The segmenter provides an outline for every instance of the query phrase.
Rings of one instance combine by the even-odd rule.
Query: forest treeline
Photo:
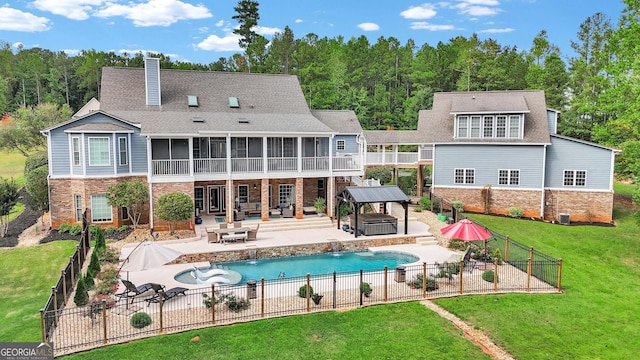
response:
[[[297,75],[310,109],[353,109],[365,129],[415,129],[419,110],[431,108],[434,93],[445,91],[474,91],[540,89],[545,91],[548,107],[561,111],[558,132],[565,135],[623,149],[618,164],[617,175],[628,177],[639,174],[640,131],[640,64],[636,56],[640,51],[640,0],[624,0],[626,7],[615,21],[600,12],[589,17],[577,28],[570,55],[563,54],[559,48],[550,42],[546,31],[542,29],[532,41],[530,49],[519,49],[490,39],[482,40],[475,35],[467,38],[460,36],[435,44],[416,44],[412,39],[403,44],[394,37],[381,37],[373,44],[364,36],[347,40],[342,37],[330,38],[309,34],[296,38],[290,28],[286,27],[269,42],[261,36],[253,37],[243,47],[245,52],[204,64],[176,61],[163,54],[133,54],[83,50],[73,56],[40,48],[14,49],[7,43],[0,43],[0,113],[14,113],[24,108],[46,103],[66,105],[75,111],[93,97],[100,99],[101,69],[106,66],[142,67],[145,55],[159,56],[162,69],[171,69],[290,74]]]

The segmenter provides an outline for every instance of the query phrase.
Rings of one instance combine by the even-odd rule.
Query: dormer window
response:
[[[456,131],[455,138],[462,139],[466,138],[473,139],[521,139],[523,136],[523,114],[493,115],[475,115],[456,115]]]

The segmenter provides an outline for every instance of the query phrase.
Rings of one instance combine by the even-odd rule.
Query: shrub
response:
[[[87,305],[89,301],[89,297],[87,289],[84,278],[80,272],[78,279],[75,296],[74,297],[74,303],[78,306],[82,306]]]
[[[157,205],[157,215],[160,220],[169,221],[170,233],[173,236],[178,221],[181,221],[190,219],[193,213],[193,201],[187,194],[179,192],[175,192],[171,193],[165,194],[158,198]]]
[[[94,276],[101,272],[101,268],[96,249],[94,249],[93,253],[92,253],[90,262],[89,264],[87,273],[92,272],[90,273]]]
[[[424,197],[424,196],[420,198],[419,203],[419,208],[422,210],[430,210],[431,208],[431,201],[428,197]]]
[[[65,223],[61,223],[58,229],[59,234],[60,233],[68,233],[70,231],[71,225],[72,224]]]
[[[463,240],[459,239],[451,239],[448,246],[450,249],[459,250],[465,250],[467,246],[467,245]]]
[[[499,248],[496,248],[496,249],[493,256],[495,260],[496,260],[498,265],[502,265],[503,260],[502,257],[501,252]]]
[[[299,292],[298,293],[301,298],[306,298],[307,296],[307,285],[305,284],[299,288]],[[309,292],[310,296],[314,294],[313,289],[309,284]]]
[[[96,226],[94,239],[95,241],[95,250],[99,252],[105,251],[106,247],[106,243],[104,235],[102,228]]]
[[[416,195],[417,185],[417,179],[415,171],[413,171],[410,176],[402,176],[397,179],[397,184],[398,186],[405,194],[410,195]]]
[[[311,299],[312,299],[315,305],[319,305],[323,296],[323,295],[317,293],[313,293],[315,294],[311,295]]]
[[[242,298],[238,298],[233,294],[230,294],[226,295],[226,300],[225,302],[229,310],[230,310],[237,313],[243,310],[244,310],[248,309],[250,305],[250,301],[248,299]]]
[[[422,289],[423,285],[423,274],[417,274],[411,281],[407,282],[407,285],[415,289]],[[439,287],[434,277],[427,277],[426,282],[426,291],[433,291],[438,289]]]
[[[86,289],[89,290],[93,289],[95,287],[94,276],[95,278],[95,273],[94,273],[89,269],[88,269],[83,279],[86,286]]]
[[[138,312],[133,315],[130,320],[130,324],[135,328],[140,329],[145,327],[151,324],[152,320],[150,316],[145,312]]]
[[[119,232],[125,232],[129,230],[131,228],[127,225],[123,225],[121,226],[116,230]]]
[[[389,183],[392,179],[392,172],[390,168],[384,167],[370,167],[365,172],[365,178],[368,179],[372,178],[379,179],[382,186],[383,185]]]
[[[115,227],[111,226],[110,226],[106,228],[105,227],[104,234],[106,236],[112,236],[116,233],[117,229]]]
[[[81,233],[82,231],[82,225],[80,224],[73,224],[72,226],[71,224],[68,231],[70,235],[75,236]]]
[[[207,309],[211,309],[213,305],[221,303],[225,301],[226,299],[226,295],[222,295],[220,291],[215,291],[215,297],[212,302],[212,297],[205,293],[202,294],[203,298],[203,303]]]
[[[100,229],[100,227],[94,224],[91,224],[89,227],[89,232],[91,236],[92,239],[95,239],[97,235],[98,229]]]
[[[98,254],[99,261],[102,263],[110,263],[114,264],[119,262],[119,252],[115,249],[109,247],[105,249],[105,250]]]
[[[365,282],[362,282],[360,288],[361,293],[365,296],[368,297],[369,297],[372,292],[372,289],[369,283]]]
[[[111,294],[115,293],[114,287],[118,282],[118,271],[114,268],[107,268],[101,273],[99,277],[99,282],[96,291],[99,294]]]
[[[438,278],[448,278],[446,279],[451,280],[453,279],[453,275],[455,275],[459,274],[460,263],[451,263],[445,262],[441,264],[435,263],[438,268],[438,274],[435,276]]]
[[[523,211],[521,208],[517,207],[510,207],[509,210],[509,216],[515,218],[521,218],[523,215]]]
[[[494,271],[490,270],[487,270],[482,273],[482,279],[488,282],[494,282]],[[497,281],[497,277],[496,275],[496,279]]]
[[[451,204],[453,208],[454,208],[459,212],[463,212],[464,208],[464,203],[461,201],[453,201]]]
[[[474,248],[472,252],[471,257],[472,258],[479,261],[486,262],[491,262],[494,260],[493,259],[489,250],[489,249],[485,250],[484,248]]]

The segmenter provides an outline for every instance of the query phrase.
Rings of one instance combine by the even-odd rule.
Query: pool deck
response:
[[[333,242],[346,242],[363,239],[386,238],[404,236],[404,220],[398,222],[398,233],[393,235],[360,236],[356,239],[353,234],[337,229],[337,222],[333,228],[321,228],[279,231],[271,229],[267,231],[259,230],[257,240],[253,241],[229,243],[209,243],[203,235],[204,225],[196,226],[196,237],[188,239],[158,241],[159,244],[178,251],[184,254],[206,253],[220,251],[245,250],[249,248],[257,249],[283,246]],[[199,267],[209,267],[209,262],[196,262],[198,263],[165,265],[147,270],[126,272],[120,275],[137,285],[149,282],[162,284],[168,289],[178,286],[192,289],[201,288],[207,285],[187,284],[177,281],[173,278],[177,273],[190,269],[192,265]],[[449,261],[460,256],[458,252],[451,251],[438,245],[423,245],[416,243],[411,244],[374,247],[368,248],[372,251],[397,251],[409,253],[419,257],[418,263],[431,263]],[[410,217],[407,235],[418,237],[430,237],[429,225]],[[121,259],[125,259],[137,244],[127,244],[122,248]],[[259,222],[246,221],[242,224],[254,228]]]

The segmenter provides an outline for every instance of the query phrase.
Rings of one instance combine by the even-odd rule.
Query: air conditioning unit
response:
[[[559,223],[565,225],[569,225],[570,223],[570,214],[566,213],[560,213],[559,216]]]

